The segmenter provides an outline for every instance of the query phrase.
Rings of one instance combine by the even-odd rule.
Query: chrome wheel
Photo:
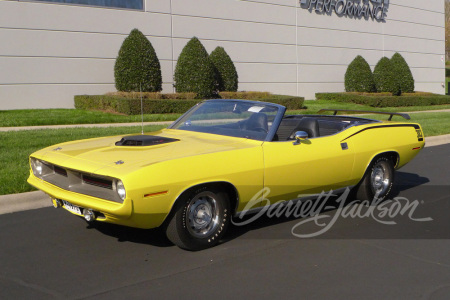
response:
[[[188,204],[186,213],[187,217],[187,222],[186,226],[189,233],[196,237],[202,238],[208,236],[214,232],[219,225],[219,217],[220,211],[215,198],[215,194],[208,192],[202,192],[195,196]]]
[[[383,157],[379,157],[373,160],[360,183],[355,187],[355,196],[357,200],[364,201],[369,201],[369,205],[382,201],[388,196],[391,191],[393,185],[395,173],[394,164],[392,158],[384,156]]]
[[[194,251],[212,247],[219,243],[227,228],[231,218],[230,209],[230,201],[227,193],[219,187],[210,186],[201,186],[196,189],[189,190],[182,195],[175,207],[174,213],[165,227],[166,234],[169,240],[181,248]]]
[[[392,175],[391,177],[392,172],[390,171],[389,166],[385,161],[379,161],[373,168],[371,174],[371,188],[375,196],[380,197],[384,197],[388,192],[391,187],[392,179]]]

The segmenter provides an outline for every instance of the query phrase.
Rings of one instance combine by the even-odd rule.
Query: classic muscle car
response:
[[[63,143],[40,150],[30,156],[30,174],[28,182],[49,195],[55,207],[60,207],[91,222],[106,222],[139,228],[162,228],[171,242],[184,249],[197,250],[213,246],[220,241],[232,217],[244,210],[249,210],[248,204],[263,188],[271,190],[264,202],[252,204],[251,211],[267,205],[267,199],[272,203],[282,200],[297,199],[299,195],[313,195],[325,190],[341,191],[350,187],[359,200],[383,199],[388,196],[393,184],[394,171],[412,160],[425,145],[420,124],[390,121],[395,114],[409,119],[409,115],[390,113],[389,121],[379,121],[361,117],[337,115],[338,110],[334,110],[334,115],[286,115],[284,106],[271,103],[240,100],[207,100],[196,105],[166,129],[151,133],[90,139]]]

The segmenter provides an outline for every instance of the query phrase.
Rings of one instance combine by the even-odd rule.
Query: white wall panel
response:
[[[174,37],[182,37],[189,38],[196,36],[201,39],[237,41],[285,44],[295,44],[295,27],[293,26],[267,24],[213,19],[195,17],[173,16],[173,31]]]
[[[103,94],[115,90],[114,84],[107,84],[103,85],[99,84],[86,85],[78,84],[61,85],[55,84],[49,84],[45,85],[0,85],[0,110],[35,108],[74,108],[74,95],[80,95],[87,94],[91,95],[98,94]]]
[[[170,36],[170,15],[166,14],[127,10],[107,9],[103,8],[80,6],[53,4],[51,3],[0,1],[0,27],[13,28],[70,31],[95,32],[104,33],[117,33],[128,34],[134,28],[139,28],[143,33],[147,35]]]
[[[441,59],[444,54],[444,26],[443,1],[401,0],[391,0],[386,24],[371,20],[322,15],[300,8],[297,0],[145,0],[145,11],[137,11],[21,1],[0,1],[0,95],[0,109],[43,107],[73,107],[73,94],[97,94],[115,90],[113,66],[122,42],[133,28],[138,28],[149,38],[161,62],[164,92],[173,92],[173,72],[178,56],[190,38],[197,35],[209,53],[218,46],[223,46],[239,70],[239,90],[258,90],[284,94],[304,96],[308,99],[313,99],[316,92],[344,91],[344,74],[349,63],[358,55],[362,55],[373,68],[383,55],[390,57],[397,51],[401,53],[412,68],[417,90],[444,93],[441,83],[444,79],[444,64]]]
[[[8,72],[0,72],[0,82],[3,84],[93,84],[97,83],[104,84],[114,84],[114,59],[93,59],[75,58],[71,59],[57,58],[16,57],[0,57],[0,70],[8,70]],[[162,74],[164,82],[172,82],[172,65],[171,61],[160,61]],[[27,81],[23,81],[25,77]]]
[[[30,56],[61,57],[76,58],[80,57],[93,58],[108,58],[115,59],[123,42],[127,35],[117,34],[106,34],[75,32],[67,32],[40,30],[0,29],[0,40],[5,41],[12,41],[8,43],[0,43],[0,55],[13,56]],[[172,59],[170,48],[171,44],[170,38],[156,37],[151,36],[147,37],[154,47],[159,59]]]
[[[208,40],[200,40],[210,54],[218,46],[224,47],[225,50],[234,62],[253,62],[276,63],[296,63],[296,45],[267,44],[257,43],[235,42]],[[187,42],[187,39],[178,39],[174,41],[175,53],[179,54]]]
[[[285,6],[289,6],[294,7],[297,5],[298,1],[299,0],[235,0],[233,1],[251,2],[269,5],[274,5],[278,6],[280,5]]]
[[[415,90],[418,91],[423,91],[440,94],[444,94],[445,92],[445,85],[443,88],[441,84],[442,83],[444,82],[423,83],[421,82],[416,82],[415,85]]]
[[[265,82],[270,83],[296,83],[296,65],[280,64],[257,64],[251,63],[247,64],[237,63],[235,65],[238,72],[239,78],[240,81],[245,82],[255,81],[254,78],[255,74],[258,74],[258,80],[255,82],[263,83]]]
[[[157,12],[166,13],[170,14],[170,1],[164,0],[145,0],[145,11],[150,12]]]
[[[395,5],[395,1],[393,1],[389,8],[388,19],[400,20],[401,21],[414,22],[431,25],[442,27],[443,26],[444,14],[442,13],[421,9],[413,8],[409,5],[401,6]],[[431,1],[421,1],[422,3],[417,7],[427,7],[427,3],[432,2],[444,2],[437,0]],[[442,11],[443,13],[443,5],[442,7]]]
[[[254,22],[278,24],[289,25],[295,25],[295,11],[292,7],[268,5],[260,3],[254,2],[230,0],[196,0],[194,5],[186,5],[186,0],[172,0],[172,13],[176,15],[195,16],[200,16],[208,18],[235,20],[242,20],[248,22]],[[249,13],[254,11],[258,11],[258,13]]]
[[[420,0],[390,0],[390,4],[393,5],[398,5],[405,6],[413,8],[416,8],[420,10],[429,10],[441,13],[443,12],[444,1],[436,0],[430,0],[426,1]]]
[[[333,83],[344,82],[344,77],[347,67],[348,66],[342,65],[336,65],[331,67],[326,65],[300,65],[299,70],[298,79],[300,83],[317,83],[324,82]]]

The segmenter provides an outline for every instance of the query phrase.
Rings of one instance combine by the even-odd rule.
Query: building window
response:
[[[91,6],[104,7],[115,8],[130,9],[143,10],[144,6],[143,1],[145,0],[31,0],[34,1],[46,2],[57,3],[67,4],[82,5]]]

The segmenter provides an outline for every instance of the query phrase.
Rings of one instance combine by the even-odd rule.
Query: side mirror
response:
[[[301,144],[301,141],[306,139],[308,138],[308,134],[304,131],[298,131],[296,132],[295,133],[295,140],[294,145],[298,145]]]

